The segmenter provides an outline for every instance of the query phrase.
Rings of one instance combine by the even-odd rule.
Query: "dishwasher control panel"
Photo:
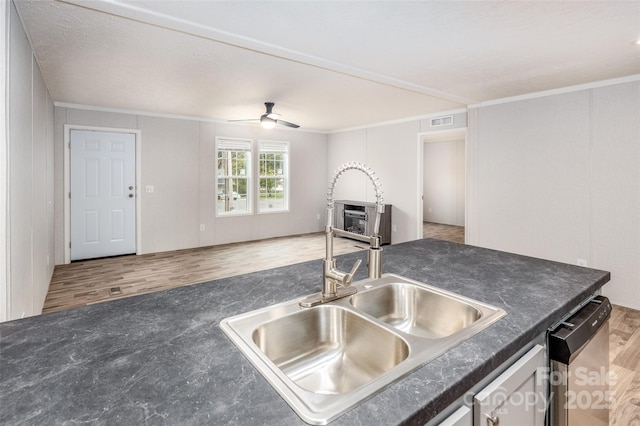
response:
[[[582,349],[596,333],[601,326],[609,319],[611,312],[611,305],[609,299],[603,296],[596,296],[583,307],[574,314],[568,318],[549,334],[549,354],[551,359],[568,364],[579,354]]]

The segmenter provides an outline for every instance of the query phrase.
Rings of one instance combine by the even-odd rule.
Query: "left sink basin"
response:
[[[253,331],[252,340],[262,353],[293,382],[305,390],[319,394],[341,394],[354,390],[376,378],[397,365],[408,357],[409,349],[407,343],[400,337],[354,313],[338,306],[327,305],[300,311],[262,324]]]
[[[376,393],[398,378],[410,354],[410,349],[405,339],[392,330],[355,311],[348,305],[325,304],[309,308],[301,308],[297,299],[225,319],[219,324],[222,329],[248,359],[298,415],[306,422],[312,424],[326,424],[350,408]]]

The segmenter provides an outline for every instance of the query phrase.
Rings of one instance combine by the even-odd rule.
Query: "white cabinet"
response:
[[[475,426],[544,426],[548,398],[547,391],[548,371],[544,346],[536,345],[508,368],[493,381],[474,396],[474,405],[473,410]]]

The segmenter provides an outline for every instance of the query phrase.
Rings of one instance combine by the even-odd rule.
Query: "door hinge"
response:
[[[71,242],[69,242],[69,248],[71,248]]]
[[[69,191],[68,196],[69,200],[71,198],[71,194]]]

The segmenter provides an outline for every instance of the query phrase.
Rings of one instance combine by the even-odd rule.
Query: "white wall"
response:
[[[423,197],[423,221],[451,225],[464,226],[465,218],[465,140],[448,141],[424,142]]]
[[[420,201],[417,196],[419,189],[419,179],[417,179],[417,163],[416,159],[417,141],[417,135],[420,130],[419,122],[412,121],[404,123],[367,129],[367,163],[375,171],[383,186],[385,202],[393,205],[392,212],[392,224],[396,227],[392,235],[392,242],[396,243],[417,239],[416,224],[419,220],[418,215],[418,208]],[[367,197],[370,201],[375,199],[372,185],[369,183]]]
[[[635,81],[595,88],[471,108],[469,112],[469,159],[471,170],[467,242],[477,245],[575,264],[578,259],[585,259],[589,266],[611,271],[612,279],[604,290],[614,303],[640,309],[640,162],[640,82]]]
[[[592,118],[591,137],[590,176],[591,190],[590,228],[591,248],[589,261],[591,266],[611,271],[612,277],[611,283],[605,287],[605,295],[609,296],[615,303],[640,310],[640,82],[635,82],[591,90],[591,112]]]
[[[417,175],[417,136],[420,131],[420,122],[416,120],[408,122],[333,134],[329,135],[329,162],[327,182],[333,177],[334,172],[341,164],[351,161],[365,162],[375,172],[381,183],[385,203],[392,204],[392,224],[397,228],[392,234],[392,243],[404,242],[418,238],[416,230],[418,206],[420,202],[417,195],[419,182]],[[371,183],[365,175],[357,171],[348,171],[337,181],[334,199],[346,199],[375,202],[375,194]]]
[[[136,192],[142,197],[140,222],[142,234],[140,254],[199,247],[200,191],[200,155],[199,122],[164,118],[140,116],[138,122],[142,140],[142,183],[142,187]],[[145,185],[154,185],[154,193],[144,193]]]
[[[442,113],[453,115],[454,119],[451,126],[432,128],[428,118],[334,133],[329,135],[328,174],[327,183],[333,176],[335,171],[341,164],[351,161],[363,162],[370,166],[379,178],[382,186],[385,203],[392,204],[392,224],[396,226],[396,231],[392,232],[392,243],[398,243],[422,238],[422,214],[423,204],[421,198],[423,190],[423,138],[426,134],[464,128],[466,124],[466,112]],[[348,199],[375,202],[374,188],[364,174],[356,171],[350,171],[342,175],[336,186],[334,199]]]
[[[359,162],[368,164],[367,150],[367,131],[363,129],[359,130],[332,134],[328,135],[328,176],[325,177],[325,192],[337,169],[343,164],[349,162]],[[342,176],[335,186],[334,196],[334,200],[354,200],[375,202],[375,193],[368,178],[362,173],[355,171],[349,171]],[[384,184],[389,184],[381,180],[383,195],[386,203],[389,203],[387,199],[389,188]],[[322,221],[326,220],[325,215],[322,215]],[[379,172],[374,169],[374,172]]]
[[[324,134],[279,129],[265,130],[259,127],[133,114],[109,112],[77,108],[55,107],[56,165],[56,226],[56,264],[64,264],[64,213],[63,174],[64,168],[63,147],[64,135],[64,124],[131,129],[139,129],[141,133],[141,185],[137,196],[142,197],[140,214],[141,240],[140,254],[198,247],[281,236],[317,232],[323,229],[323,225],[316,215],[323,212],[326,188],[327,138]],[[228,217],[216,217],[215,181],[215,136],[252,139],[256,146],[259,139],[290,141],[290,212]],[[154,193],[144,193],[145,185],[154,185]],[[205,232],[200,232],[200,224],[205,225]]]
[[[9,29],[8,82],[6,95],[8,99],[6,151],[7,160],[6,251],[5,263],[7,270],[0,285],[4,288],[0,293],[7,299],[1,302],[3,309],[0,313],[0,321],[40,314],[53,271],[53,243],[54,239],[53,218],[53,105],[14,5],[10,2]]]

